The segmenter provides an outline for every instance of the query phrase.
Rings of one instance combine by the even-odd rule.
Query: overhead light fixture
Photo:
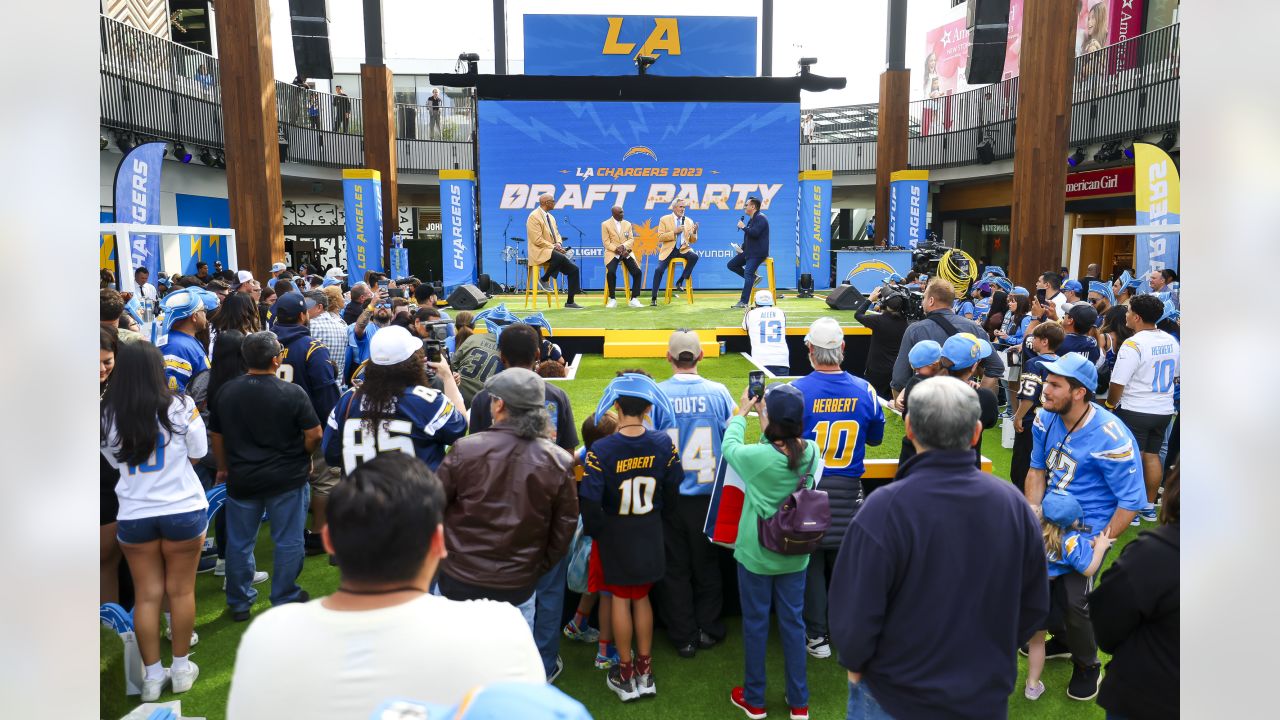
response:
[[[994,148],[994,142],[989,134],[984,134],[982,138],[976,147],[977,158],[981,164],[989,164],[994,161],[995,157]]]
[[[1095,162],[1101,164],[1113,162],[1119,160],[1121,156],[1121,146],[1119,141],[1111,141],[1103,144],[1093,158]]]
[[[122,153],[127,153],[135,147],[137,143],[130,133],[122,131],[118,131],[115,135],[115,143]]]
[[[644,76],[647,74],[647,69],[657,61],[658,57],[655,55],[647,55],[637,54],[634,59],[639,75]]]
[[[1067,164],[1072,168],[1077,167],[1086,160],[1086,156],[1084,147],[1078,147],[1072,155],[1067,160]]]
[[[1135,137],[1129,144],[1124,147],[1122,153],[1125,158],[1129,160],[1135,160],[1135,154],[1134,145],[1143,141],[1142,137]]]
[[[220,149],[215,151],[214,166],[220,168],[226,168],[225,155],[225,151]]]
[[[1172,128],[1170,128],[1165,130],[1161,138],[1157,144],[1162,150],[1169,151],[1177,144],[1177,132]]]
[[[803,57],[799,59],[798,64],[800,68],[800,75],[809,75],[811,67],[819,61],[816,57]]]
[[[173,144],[173,156],[181,162],[185,164],[190,163],[192,156],[190,152],[188,152],[183,143],[179,141],[175,141]]]
[[[214,166],[214,156],[212,151],[206,147],[201,147],[199,154],[200,161],[205,165],[210,167]]]
[[[109,145],[109,142],[105,136],[100,135],[100,150],[106,150]]]

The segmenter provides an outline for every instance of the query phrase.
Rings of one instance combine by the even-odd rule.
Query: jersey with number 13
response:
[[[358,389],[348,391],[340,399],[329,416],[324,430],[323,447],[326,461],[330,466],[342,468],[344,475],[350,474],[360,465],[382,453],[399,451],[416,456],[434,471],[443,460],[446,447],[467,433],[466,417],[440,392],[422,385],[405,389],[395,403],[394,418],[383,421],[376,430],[371,430],[362,417],[363,403],[354,399],[361,393]]]
[[[680,495],[710,495],[713,486],[725,427],[737,408],[728,390],[723,384],[684,372],[660,383],[659,387],[671,402],[675,415],[675,427],[666,430],[674,442],[684,470],[684,476],[680,486]]]

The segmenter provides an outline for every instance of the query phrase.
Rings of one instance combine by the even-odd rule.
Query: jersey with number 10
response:
[[[832,373],[815,371],[793,382],[793,386],[802,391],[805,400],[804,437],[814,440],[823,454],[825,475],[860,478],[864,473],[865,445],[877,445],[882,441],[885,424],[885,417],[876,393],[867,381],[845,372]]]
[[[667,431],[674,441],[684,469],[684,478],[680,485],[680,495],[710,495],[714,483],[717,464],[719,460],[724,429],[736,409],[732,396],[723,384],[691,374],[680,373],[658,385],[671,402],[675,415],[675,427]]]
[[[434,471],[443,460],[446,447],[467,433],[467,420],[441,392],[422,386],[408,388],[396,399],[393,418],[383,422],[373,433],[362,418],[363,402],[355,400],[360,390],[350,390],[342,396],[328,417],[323,436],[323,448],[326,461],[330,466],[341,468],[345,476],[381,453],[398,451],[414,455]]]

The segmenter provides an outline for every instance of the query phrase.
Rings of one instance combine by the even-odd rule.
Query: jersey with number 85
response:
[[[438,391],[420,385],[405,389],[395,403],[394,418],[383,421],[376,429],[370,429],[362,417],[363,403],[355,397],[361,394],[358,389],[349,391],[342,396],[330,414],[325,427],[323,445],[326,462],[348,474],[380,453],[399,452],[415,455],[434,471],[443,460],[446,448],[467,433],[467,419]]]
[[[658,385],[670,401],[675,414],[675,427],[667,430],[675,446],[684,470],[684,476],[680,486],[680,495],[710,495],[713,486],[725,426],[736,410],[736,406],[727,388],[723,384],[692,374],[680,373]]]

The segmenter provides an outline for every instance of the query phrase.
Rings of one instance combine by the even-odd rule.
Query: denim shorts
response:
[[[126,544],[140,544],[162,539],[176,542],[189,540],[198,537],[206,531],[208,523],[207,510],[201,509],[187,512],[129,520],[121,519],[117,521],[117,537],[120,542]]]

